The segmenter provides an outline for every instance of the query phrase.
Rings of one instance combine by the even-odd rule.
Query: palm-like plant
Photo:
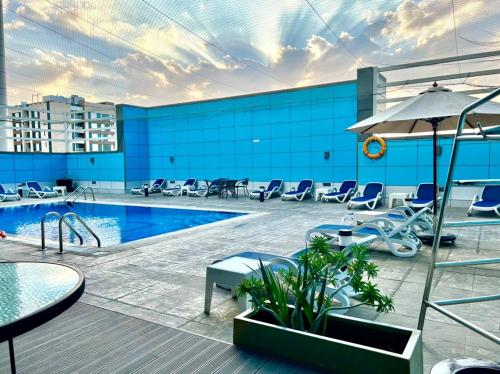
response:
[[[363,305],[369,305],[374,307],[380,312],[387,312],[394,309],[392,299],[388,296],[382,294],[376,284],[372,283],[378,272],[377,266],[368,261],[367,248],[360,246],[355,246],[346,251],[332,251],[326,239],[322,237],[316,237],[309,248],[298,260],[298,267],[274,272],[271,267],[260,261],[261,278],[254,277],[243,280],[237,291],[239,297],[250,295],[252,306],[255,311],[264,311],[273,316],[277,323],[281,326],[317,334],[325,335],[328,313],[340,309],[353,308]],[[350,285],[358,295],[359,303],[355,305],[346,307],[336,305],[336,297],[342,290]],[[342,281],[337,280],[340,273],[346,274]],[[290,312],[289,304],[293,304],[293,311]]]

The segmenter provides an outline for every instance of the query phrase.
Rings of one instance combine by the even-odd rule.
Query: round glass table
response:
[[[85,285],[84,277],[82,272],[70,266],[51,263],[33,262],[0,262],[0,342],[8,341],[12,373],[16,373],[13,338],[33,329],[47,322],[67,309],[77,301],[84,291]]]

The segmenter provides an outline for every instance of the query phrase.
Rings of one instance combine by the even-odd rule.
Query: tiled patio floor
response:
[[[38,246],[16,243],[6,240],[0,241],[0,260],[37,260],[60,261],[77,266],[85,273],[87,280],[86,292],[80,300],[86,303],[228,342],[232,341],[232,318],[238,313],[237,304],[226,290],[215,289],[210,317],[203,314],[205,270],[210,263],[227,255],[250,250],[285,255],[289,255],[303,248],[306,230],[318,224],[338,222],[346,212],[344,205],[316,203],[312,201],[296,202],[282,202],[276,199],[262,203],[246,199],[230,200],[179,197],[171,198],[156,195],[148,198],[125,195],[99,195],[97,201],[149,203],[153,205],[171,205],[187,207],[252,210],[269,214],[241,221],[229,222],[188,232],[181,232],[137,245],[123,245],[122,249],[98,256],[85,256],[68,253],[59,256],[54,249],[41,253]],[[411,259],[397,258],[381,247],[371,250],[371,257],[380,267],[378,282],[383,291],[392,295],[395,301],[395,312],[381,315],[367,308],[350,311],[352,315],[410,327],[416,326],[431,247],[424,246],[424,250]],[[424,358],[426,369],[444,358],[470,356],[480,358],[499,359],[500,347],[430,310],[424,330]],[[499,293],[500,285],[500,265],[489,265],[480,267],[455,268],[437,272],[433,294],[435,298],[450,298]],[[450,230],[458,235],[456,246],[441,249],[440,260],[462,260],[482,257],[500,257],[500,230],[495,226]],[[449,309],[500,336],[500,301],[456,306]],[[465,209],[450,209],[451,218],[465,219]]]

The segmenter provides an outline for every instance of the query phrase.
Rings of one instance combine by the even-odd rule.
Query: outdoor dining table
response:
[[[8,341],[11,370],[12,374],[16,372],[13,339],[49,321],[66,310],[76,302],[83,293],[85,286],[85,280],[82,272],[70,266],[51,263],[35,262],[0,262],[0,343]]]

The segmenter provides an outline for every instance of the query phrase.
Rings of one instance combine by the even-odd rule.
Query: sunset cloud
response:
[[[418,0],[355,2],[343,0],[334,3],[316,0],[310,2],[322,16],[322,21],[304,0],[240,2],[168,2],[157,0],[149,0],[160,12],[143,3],[126,0],[107,0],[83,2],[74,0],[4,0],[4,13],[9,103],[15,104],[22,100],[30,100],[33,93],[69,95],[75,93],[94,100],[104,100],[141,105],[153,105],[235,95],[331,82],[355,78],[357,69],[362,66],[385,65],[455,54],[455,25],[457,29],[459,53],[471,53],[495,49],[499,45],[491,44],[500,34],[495,3],[484,0],[455,0],[455,24],[452,15],[451,3],[447,1]],[[440,74],[457,66],[440,66],[432,74]]]

